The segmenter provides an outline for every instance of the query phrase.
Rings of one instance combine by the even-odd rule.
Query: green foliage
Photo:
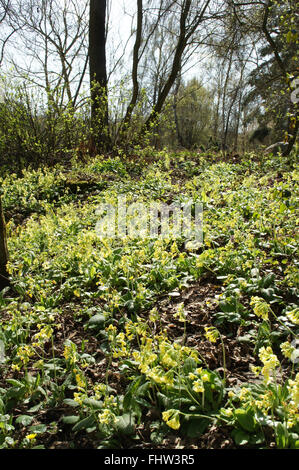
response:
[[[176,96],[177,104],[176,106],[178,131],[180,143],[184,147],[190,149],[201,145],[205,146],[208,142],[210,136],[209,133],[212,127],[213,103],[211,95],[206,88],[205,88],[199,83],[197,79],[193,79],[184,86],[181,86],[177,98]]]
[[[94,447],[114,448],[132,445],[141,439],[137,430],[144,426],[154,445],[160,445],[169,434],[197,441],[214,426],[227,427],[236,446],[263,447],[298,448],[298,377],[293,340],[298,339],[298,309],[294,301],[298,293],[298,262],[296,258],[296,192],[298,188],[298,171],[281,160],[244,158],[236,165],[186,152],[171,154],[165,150],[157,152],[148,147],[139,153],[137,178],[132,163],[122,156],[106,158],[97,157],[85,163],[72,159],[72,169],[65,170],[62,166],[23,171],[22,176],[8,175],[1,178],[3,203],[8,219],[9,270],[14,289],[2,291],[0,297],[1,384],[0,393],[0,448],[50,447],[59,436],[79,447],[85,438]],[[183,238],[99,238],[95,230],[98,219],[96,211],[100,203],[115,204],[119,194],[126,194],[127,202],[182,201],[191,197],[204,204],[203,246],[195,247]],[[165,312],[161,299],[169,297],[174,303],[189,285],[205,286],[206,281],[209,286],[197,305],[203,305],[210,322],[205,333],[198,313],[196,342],[189,342],[194,326],[181,298],[175,313]],[[244,376],[242,388],[229,380],[234,371],[229,364],[231,358],[226,349],[233,342],[251,356],[253,379]],[[219,354],[219,371],[210,361],[209,349],[200,349],[203,343]],[[207,294],[215,309],[209,312]],[[242,367],[249,373],[249,362]]]
[[[250,84],[252,88],[247,97],[247,101],[254,103],[254,108],[252,113],[251,120],[258,119],[263,128],[268,123],[272,129],[271,135],[273,140],[283,140],[287,142],[291,139],[295,130],[298,117],[298,105],[291,102],[291,94],[293,90],[292,83],[294,79],[298,77],[298,28],[297,1],[274,0],[270,5],[267,27],[268,32],[272,38],[273,44],[271,45],[265,39],[265,43],[259,52],[262,62],[259,66],[251,72],[250,79]],[[263,101],[264,106],[260,106],[260,97]],[[278,55],[280,59],[280,64],[277,59]]]
[[[45,96],[38,90],[33,91],[32,86],[25,81],[21,83],[11,81],[7,78],[2,76],[0,80],[2,92],[2,100],[0,104],[0,165],[9,168],[15,167],[21,173],[22,169],[30,165],[37,166],[43,163],[53,163],[74,156],[77,148],[82,142],[89,139],[90,133],[90,125],[88,121],[88,110],[87,106],[75,111],[70,105],[56,106],[50,92]],[[57,90],[58,94],[63,90]]]

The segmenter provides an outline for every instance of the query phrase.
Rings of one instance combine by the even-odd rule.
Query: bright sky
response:
[[[109,18],[109,28],[107,49],[108,63],[109,61],[109,43],[117,54],[114,53],[113,62],[119,57],[130,36],[132,29],[134,30],[136,26],[136,22],[137,4],[136,0],[108,0],[108,10],[110,11]],[[199,58],[197,52],[194,56],[192,61],[194,66],[185,72],[184,77],[187,81],[195,76],[199,76],[202,69],[201,65],[195,65]],[[128,66],[128,72],[131,72],[132,60],[131,54],[134,46],[134,36],[128,43],[126,47],[126,59]],[[190,60],[190,66],[192,65]]]
[[[113,63],[122,54],[124,46],[125,46],[131,34],[132,28],[134,28],[136,24],[136,0],[108,0],[109,22],[108,39],[107,44],[108,62],[109,60],[109,53],[110,45],[114,52],[113,59],[112,57]],[[134,46],[134,38],[127,43],[126,56],[128,61],[128,65],[132,65],[130,63],[129,56]]]
[[[130,76],[132,64],[132,51],[134,46],[135,34],[129,39],[136,26],[136,22],[137,4],[136,0],[108,0],[109,22],[109,26],[107,42],[107,52],[108,70],[112,70],[113,66],[122,55],[125,47],[126,52],[121,68],[116,69],[112,77],[110,77],[110,84],[118,83],[123,76],[124,72]],[[7,47],[7,52],[12,53],[16,62],[20,64],[29,65],[30,61],[30,57],[25,52],[20,54],[21,48],[17,49]],[[200,75],[201,66],[196,66],[185,74],[184,78],[187,79]],[[197,53],[193,56],[197,61]]]

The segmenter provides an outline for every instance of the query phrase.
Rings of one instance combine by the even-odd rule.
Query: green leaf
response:
[[[69,424],[69,425],[77,423],[79,420],[79,416],[72,415],[70,416],[63,416],[62,418],[62,422],[65,424]]]
[[[187,375],[191,372],[193,372],[197,365],[196,361],[192,358],[187,358],[185,362],[184,361],[183,370],[184,374]]]
[[[33,413],[34,413],[39,410],[39,409],[43,407],[43,402],[41,402],[36,405],[32,407],[28,410],[28,412]]]
[[[89,319],[88,324],[89,322],[89,325],[97,326],[101,328],[102,327],[104,327],[105,321],[106,320],[104,315],[102,314],[97,314],[95,315]]]
[[[253,432],[255,428],[256,422],[254,418],[254,411],[250,408],[245,409],[247,410],[242,409],[238,409],[235,411],[235,415],[237,420],[240,425],[244,430],[249,432]]]
[[[263,278],[263,287],[266,288],[271,287],[269,286],[273,284],[275,279],[275,275],[272,273],[269,274]]]
[[[79,403],[72,399],[64,399],[63,402],[68,405],[72,407],[78,407],[79,405]]]
[[[47,426],[43,424],[37,424],[39,425],[34,425],[29,428],[29,429],[31,432],[41,434],[46,432],[47,430]]]
[[[184,422],[182,426],[182,432],[186,433],[186,435],[190,438],[198,438],[207,428],[211,422],[211,420],[202,418],[194,418],[191,416],[185,416],[184,418]]]
[[[276,427],[276,441],[278,448],[283,449],[287,448],[289,439],[287,438],[289,437],[287,428],[281,423],[278,423]]]
[[[16,419],[16,423],[21,425],[26,426],[30,425],[34,417],[26,415],[21,415]]]
[[[225,313],[232,313],[236,311],[236,300],[233,298],[228,298],[228,299],[220,301],[219,304],[220,309]]]
[[[233,430],[232,432],[232,436],[236,444],[242,446],[242,445],[246,445],[249,441],[250,437],[248,434],[241,430]]]
[[[7,383],[8,383],[16,387],[24,387],[24,384],[21,382],[17,380],[13,379],[7,379]]]
[[[89,398],[87,398],[83,400],[83,404],[89,406],[94,409],[101,409],[103,407],[103,403],[102,401]]]
[[[79,431],[83,429],[86,429],[90,427],[94,424],[94,416],[92,415],[89,416],[83,419],[73,426],[72,430],[75,432]]]
[[[129,413],[124,414],[124,415],[117,417],[116,427],[118,431],[119,432],[126,435],[130,435],[134,433],[134,417]]]

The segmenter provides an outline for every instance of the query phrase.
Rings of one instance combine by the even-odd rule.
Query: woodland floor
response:
[[[5,352],[0,380],[0,448],[91,448],[162,449],[183,448],[216,449],[295,447],[299,445],[298,413],[293,392],[298,385],[297,365],[284,355],[280,345],[298,339],[298,275],[296,223],[295,209],[298,202],[298,172],[294,164],[269,157],[200,154],[183,152],[178,154],[148,152],[127,160],[98,158],[85,164],[73,161],[69,167],[27,171],[19,178],[3,174],[2,183],[3,201],[7,223],[12,286],[0,294],[1,323],[0,336]],[[94,236],[95,210],[99,203],[115,201],[118,194],[126,194],[130,201],[159,201],[168,204],[186,195],[204,203],[204,243],[198,248],[186,248],[185,239],[156,242],[148,240],[100,241]],[[262,367],[261,348],[269,348],[280,364],[271,368],[271,380],[267,383],[263,374],[252,373],[251,366]],[[194,377],[201,381],[201,372],[195,372],[198,365],[211,374],[202,402],[192,387]],[[148,338],[152,338],[156,360],[146,363],[149,350],[145,346]],[[267,318],[261,317],[251,301],[255,297],[267,312]],[[162,414],[170,410],[175,416],[174,423]],[[166,363],[162,342],[169,352],[170,362]],[[127,323],[136,330],[131,338],[126,329]],[[215,342],[207,335],[207,331],[217,332]],[[184,310],[185,322],[177,317],[178,310]],[[154,366],[160,375],[147,375]],[[171,382],[166,386],[163,377],[171,377]],[[182,355],[181,363],[176,363],[176,354]],[[149,319],[152,312],[157,315],[155,322]],[[264,395],[269,397],[270,403],[262,403]],[[199,359],[197,363],[192,358],[191,350]]]

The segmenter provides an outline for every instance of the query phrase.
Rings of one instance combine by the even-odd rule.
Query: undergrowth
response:
[[[22,178],[12,174],[1,177],[1,192],[7,223],[11,286],[0,293],[0,371],[0,448],[141,448],[200,447],[299,448],[298,406],[299,402],[298,345],[299,310],[297,306],[298,282],[297,238],[298,168],[285,162],[281,157],[258,157],[250,153],[232,163],[218,155],[158,152],[148,149],[130,160],[123,156],[112,158],[97,157],[84,165],[74,159],[67,169],[62,166],[23,171]],[[199,246],[181,237],[156,238],[101,238],[95,229],[98,220],[97,209],[100,204],[116,204],[119,194],[125,195],[128,203],[159,201],[169,204],[190,199],[203,204],[203,243]]]

